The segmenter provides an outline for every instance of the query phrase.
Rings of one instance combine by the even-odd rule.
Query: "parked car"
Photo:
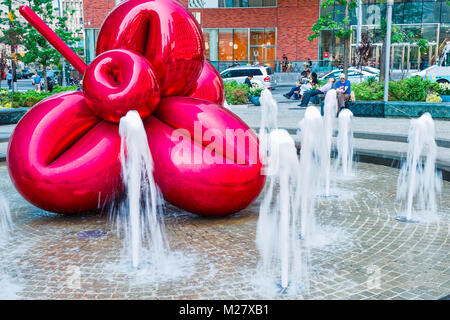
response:
[[[348,80],[352,83],[359,83],[367,80],[370,78],[375,78],[377,81],[379,78],[379,74],[370,72],[363,70],[361,70],[357,68],[352,67],[348,69]],[[336,69],[320,77],[319,78],[320,81],[329,81],[327,80],[333,77],[333,78],[338,79],[340,74],[344,71],[341,69]]]
[[[450,41],[448,41],[442,52],[440,57],[436,64],[429,67],[421,71],[417,72],[411,74],[411,76],[419,76],[423,78],[427,79],[433,82],[435,81],[439,83],[450,83]]]
[[[232,81],[234,80],[238,82],[243,83],[249,75],[253,75],[253,79],[261,82],[266,88],[271,89],[276,88],[277,84],[275,79],[273,70],[270,66],[262,65],[255,65],[253,66],[238,66],[229,68],[221,72],[220,74],[224,82],[225,81]]]
[[[29,79],[33,76],[33,72],[31,70],[27,69],[23,69],[22,72],[22,78],[25,79]]]

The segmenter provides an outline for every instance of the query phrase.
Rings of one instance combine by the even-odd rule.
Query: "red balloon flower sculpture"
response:
[[[38,103],[19,122],[10,140],[7,158],[10,176],[18,191],[31,203],[45,210],[61,213],[72,213],[98,209],[124,191],[121,180],[119,121],[129,110],[137,110],[143,120],[154,162],[154,177],[166,200],[181,208],[194,213],[206,215],[226,215],[243,209],[257,197],[264,184],[259,156],[252,160],[251,152],[258,149],[258,140],[245,123],[222,106],[224,97],[222,80],[213,66],[205,60],[204,45],[201,31],[193,16],[174,0],[128,0],[113,10],[105,21],[98,37],[97,58],[88,66],[65,45],[59,37],[27,6],[19,8],[21,13],[83,76],[83,92],[72,92],[54,95]],[[247,144],[236,144],[235,137],[227,134],[228,130],[246,133]],[[223,161],[208,162],[191,160],[204,158],[206,152]],[[206,132],[213,130],[215,138],[205,142]],[[219,148],[210,151],[212,140],[232,154]],[[192,151],[192,157],[188,158],[177,150]],[[174,138],[174,130],[180,133]]]

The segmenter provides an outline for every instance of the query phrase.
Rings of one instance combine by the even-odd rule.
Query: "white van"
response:
[[[269,89],[274,89],[277,85],[276,81],[274,78],[274,74],[273,69],[269,66],[261,65],[249,66],[244,66],[231,67],[225,70],[220,73],[223,81],[236,81],[243,84],[245,80],[249,75],[253,75],[253,80],[259,80],[263,85]]]

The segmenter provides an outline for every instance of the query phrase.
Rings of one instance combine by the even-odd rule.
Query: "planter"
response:
[[[249,96],[249,100],[255,105],[258,106],[260,106],[260,97],[257,97]]]
[[[24,115],[30,108],[13,108],[11,109],[0,109],[0,125],[13,124],[17,123]]]
[[[441,99],[442,97],[442,102],[450,102],[450,95],[440,95]]]

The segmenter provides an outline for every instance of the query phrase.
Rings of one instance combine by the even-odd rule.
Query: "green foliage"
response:
[[[8,27],[4,29],[4,35],[0,38],[0,42],[9,45],[24,45],[26,49],[25,55],[22,58],[19,54],[17,58],[21,60],[26,64],[34,64],[39,65],[43,68],[45,74],[47,67],[54,65],[59,66],[62,56],[28,23],[22,23],[18,18],[11,22],[8,17],[9,7],[12,7],[11,11],[16,18],[19,14],[18,9],[20,5],[28,5],[59,37],[78,54],[82,53],[82,48],[74,48],[74,44],[81,39],[74,36],[68,31],[66,27],[68,16],[73,15],[73,10],[65,10],[63,17],[59,17],[59,12],[58,8],[53,6],[54,0],[17,0],[13,1],[9,0],[0,0],[0,9],[3,5],[4,10],[0,11],[0,24]],[[47,88],[47,80],[44,76],[44,80]]]
[[[37,103],[46,98],[57,93],[68,91],[75,91],[77,88],[77,86],[65,87],[55,86],[53,92],[42,92],[38,93],[34,90],[30,90],[26,92],[16,92],[14,95],[14,108],[33,107]],[[0,90],[0,108],[4,108],[7,107],[11,108],[11,92],[7,90]]]
[[[352,90],[355,94],[355,99],[362,101],[374,101],[383,100],[384,90],[384,83],[375,81],[375,78],[369,78],[368,80],[360,83],[356,83],[351,86]]]
[[[437,92],[433,92],[433,93],[428,94],[426,98],[426,102],[442,102],[442,99]]]
[[[350,38],[352,32],[348,25],[351,16],[353,11],[357,6],[357,0],[326,0],[321,3],[322,8],[327,8],[336,4],[344,6],[345,7],[348,3],[349,12],[349,16],[344,17],[341,21],[337,21],[333,19],[331,14],[321,15],[312,28],[313,34],[308,36],[308,40],[312,41],[320,36],[321,31],[328,30],[335,30],[335,36],[339,38]],[[338,14],[340,10],[336,10]]]
[[[389,101],[416,101],[421,102],[426,101],[427,95],[437,93],[440,88],[436,82],[432,82],[419,77],[414,77],[403,80],[389,83]],[[356,100],[361,101],[382,101],[384,94],[384,84],[375,80],[373,77],[359,84],[352,84],[352,91],[354,92]]]
[[[439,89],[436,91],[441,95],[450,95],[450,83],[442,83],[440,84],[439,85]]]
[[[429,80],[425,80],[418,76],[409,78],[395,82],[390,82],[389,87],[389,99],[392,101],[425,101],[428,93],[436,92],[439,88],[439,86],[436,82],[432,82]]]
[[[249,94],[249,88],[247,84],[241,84],[236,81],[232,81],[230,82],[224,82],[225,92],[225,98],[228,104],[234,105],[245,104],[247,103]]]
[[[266,88],[262,85],[260,85],[256,83],[253,83],[252,88],[250,88],[249,92],[249,96],[252,97],[259,97],[261,96],[261,92]]]

